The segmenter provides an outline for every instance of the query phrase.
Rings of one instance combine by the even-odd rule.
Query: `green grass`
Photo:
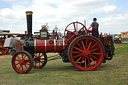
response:
[[[103,63],[94,71],[80,71],[77,69],[73,67],[71,63],[63,63],[61,59],[56,60],[52,61],[49,61],[46,66],[42,69],[33,69],[27,74],[19,74],[14,71],[11,65],[11,57],[6,57],[0,56],[0,85],[128,85],[128,44],[115,44],[115,55],[113,59],[109,61],[108,60],[105,64]]]

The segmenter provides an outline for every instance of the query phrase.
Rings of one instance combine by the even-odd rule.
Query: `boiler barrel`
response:
[[[34,40],[34,48],[36,53],[45,52],[59,52],[63,51],[66,47],[68,45],[64,42],[64,38],[59,40],[53,39],[49,39],[45,40],[37,39]]]
[[[25,50],[31,53],[36,53],[51,52],[61,52],[65,49],[67,45],[64,40],[64,38],[58,40],[54,39],[34,39],[30,41],[25,41],[24,46],[24,50]]]

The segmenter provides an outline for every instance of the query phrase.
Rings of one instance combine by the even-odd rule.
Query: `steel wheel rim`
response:
[[[26,73],[30,67],[30,59],[26,53],[20,52],[22,53],[18,53],[13,56],[12,65],[15,71],[19,73]]]
[[[74,65],[78,68],[82,70],[90,70],[94,69],[99,66],[102,61],[103,57],[103,52],[104,54],[103,48],[100,42],[96,39],[92,37],[89,37],[85,36],[87,37],[82,37],[76,40],[72,45],[70,49],[70,59],[73,65]],[[90,43],[88,42],[91,41]],[[79,47],[74,47],[77,46]],[[81,45],[80,43],[81,41]],[[83,64],[84,62],[84,66]],[[96,48],[97,47],[99,48]],[[89,49],[86,49],[87,48]],[[75,51],[76,50],[78,51]]]
[[[33,62],[33,67],[36,68],[40,68],[44,66],[46,61],[45,56],[44,57],[43,53],[37,53],[39,54],[35,53],[34,55]]]

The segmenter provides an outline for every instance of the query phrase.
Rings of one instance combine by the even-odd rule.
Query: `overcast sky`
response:
[[[109,33],[109,32],[113,34],[122,32],[127,31],[128,31],[128,0],[0,0],[0,29],[6,30],[10,30],[12,34],[13,33],[24,33],[24,32],[26,29],[26,17],[25,12],[28,11],[33,11],[33,32],[41,29],[41,25],[45,25],[47,22],[49,26],[49,30],[52,30],[55,26],[56,24],[62,33],[67,25],[72,22],[77,20],[80,22],[84,23],[84,20],[86,20],[86,25],[87,29],[89,27],[91,23],[93,18],[96,17],[100,26],[99,29],[99,31],[105,33]]]

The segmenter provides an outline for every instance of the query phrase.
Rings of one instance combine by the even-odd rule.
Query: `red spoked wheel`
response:
[[[6,48],[0,48],[0,55],[5,55],[8,49]]]
[[[70,42],[71,41],[78,36],[83,35],[87,35],[88,32],[87,29],[84,24],[83,24],[79,22],[73,22],[68,25],[67,26],[65,29],[64,34],[64,35],[66,38],[67,42]]]
[[[31,54],[26,51],[20,51],[16,53],[15,53],[12,59],[12,66],[14,70],[18,73],[25,73],[29,72],[32,68],[33,62]]]
[[[3,47],[5,40],[6,39],[1,39],[0,42],[0,55],[2,55],[6,54],[6,53],[8,49]]]
[[[36,68],[41,68],[45,66],[47,62],[47,57],[46,53],[36,53],[34,54],[33,63],[33,67]]]
[[[85,35],[81,36],[80,36],[73,40],[69,46],[68,51],[69,52],[68,55],[69,58],[71,63],[76,67],[82,70],[90,70],[94,69],[100,65],[102,61],[104,54],[104,50],[103,46],[100,41],[96,38],[92,36],[88,36]]]

